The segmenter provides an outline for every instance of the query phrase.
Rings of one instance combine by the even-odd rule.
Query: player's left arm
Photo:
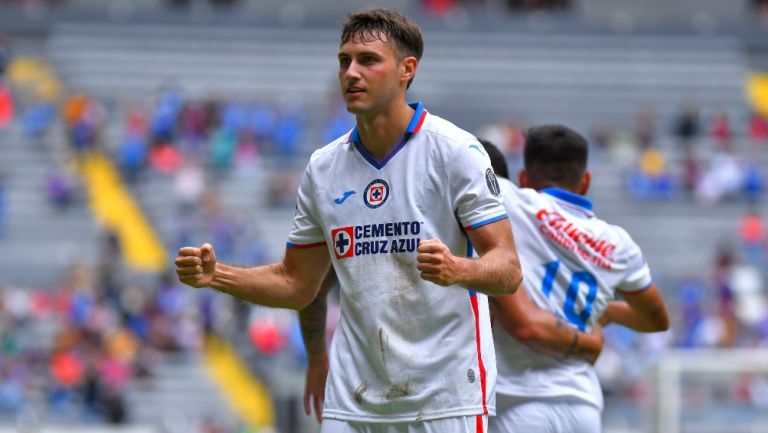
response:
[[[660,332],[669,329],[669,318],[665,303],[660,291],[652,281],[649,267],[638,245],[630,237],[625,233],[626,252],[622,255],[626,265],[626,273],[622,281],[616,285],[616,292],[623,300],[609,302],[600,320],[602,324],[617,323],[639,332]]]
[[[648,288],[640,291],[617,291],[623,300],[609,302],[600,320],[601,324],[617,323],[639,332],[657,332],[666,331],[669,327],[669,316],[663,298],[655,284],[651,284]]]
[[[556,357],[573,356],[594,363],[600,355],[604,341],[602,328],[599,324],[594,327],[591,333],[582,332],[570,325],[563,319],[541,309],[533,303],[524,288],[511,295],[490,298],[495,318],[507,333],[532,350]]]
[[[454,256],[446,245],[437,239],[424,240],[419,243],[417,259],[418,263],[417,267],[421,273],[421,278],[443,286],[460,285],[490,295],[503,295],[515,293],[522,281],[521,267],[513,240],[512,230],[508,218],[499,220],[468,231],[468,236],[480,257],[476,259]]]

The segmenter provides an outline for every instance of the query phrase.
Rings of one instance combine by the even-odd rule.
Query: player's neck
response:
[[[388,152],[398,144],[407,129],[415,110],[403,102],[394,105],[384,112],[368,116],[360,115],[356,117],[358,132],[361,140],[366,149],[376,157],[380,159],[387,155]]]

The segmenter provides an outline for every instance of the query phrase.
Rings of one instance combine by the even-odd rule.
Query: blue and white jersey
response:
[[[522,189],[506,179],[500,179],[511,224],[514,230],[516,246],[523,272],[525,290],[537,306],[562,318],[574,327],[589,333],[617,290],[631,292],[642,290],[651,285],[650,271],[638,246],[625,231],[596,217],[589,199],[561,189],[551,188],[538,192],[532,189]],[[588,362],[574,358],[555,358],[529,349],[507,334],[500,325],[494,331],[499,373],[497,390],[500,394],[532,398],[551,397],[574,398],[603,408],[602,393],[594,369]]]
[[[330,350],[330,366],[323,417],[345,420],[375,422],[410,421],[493,413],[496,369],[487,297],[458,286],[442,287],[420,278],[416,258],[419,241],[437,237],[457,256],[473,254],[465,232],[508,217],[488,157],[474,136],[414,104],[415,113],[401,142],[380,161],[363,147],[356,129],[313,153],[300,185],[296,214],[288,246],[299,248],[325,243],[341,286],[341,315]]]

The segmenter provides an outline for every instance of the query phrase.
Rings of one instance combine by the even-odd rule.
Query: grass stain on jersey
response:
[[[413,393],[413,386],[410,381],[407,381],[403,383],[396,383],[391,386],[384,396],[385,400],[391,400],[405,397]]]
[[[387,363],[386,356],[387,358],[388,341],[388,337],[385,332],[383,328],[379,328],[379,338],[382,361],[385,367]]]
[[[354,392],[354,399],[357,403],[362,405],[363,403],[363,398],[364,394],[368,391],[369,386],[367,381],[364,381],[358,385]]]

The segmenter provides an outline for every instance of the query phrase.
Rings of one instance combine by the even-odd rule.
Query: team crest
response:
[[[389,197],[389,187],[387,182],[381,179],[375,179],[368,184],[364,191],[364,203],[370,208],[374,209],[383,205]]]
[[[498,196],[500,193],[500,186],[494,172],[492,168],[487,168],[485,175],[487,185],[490,191],[494,196]]]
[[[333,229],[331,235],[335,253],[337,259],[348,258],[354,256],[354,240],[353,233],[354,235],[353,227],[345,227]]]

